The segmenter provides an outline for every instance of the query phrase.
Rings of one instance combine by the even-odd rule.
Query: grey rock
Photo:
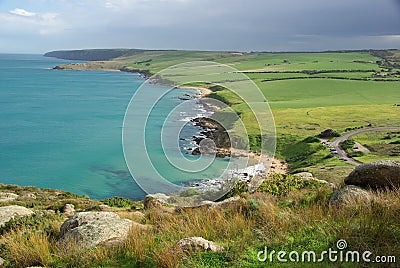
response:
[[[65,204],[63,208],[63,213],[68,217],[70,217],[74,215],[75,213],[74,205],[72,204]]]
[[[109,206],[104,204],[100,204],[98,207],[100,211],[107,211],[111,208]]]
[[[36,195],[33,193],[25,193],[20,197],[23,199],[36,199]]]
[[[8,206],[0,207],[0,226],[2,226],[7,222],[16,217],[20,217],[27,216],[33,214],[33,211],[24,207],[15,205],[11,205],[13,206]]]
[[[60,229],[61,242],[73,241],[83,248],[89,248],[98,245],[103,245],[107,246],[121,244],[125,241],[129,232],[130,228],[134,225],[138,228],[145,230],[147,230],[148,226],[137,223],[135,223],[128,219],[121,219],[117,214],[110,212],[81,212],[76,214],[65,222],[62,225]]]
[[[212,208],[220,208],[225,209],[227,208],[232,204],[240,201],[240,196],[233,196],[235,197],[231,197],[219,202],[207,201],[202,201],[200,204],[200,206],[204,206],[211,209]]]
[[[333,188],[336,186],[332,183],[328,182],[328,181],[315,178],[312,173],[308,172],[301,172],[299,173],[293,174],[293,176],[300,178],[304,181],[314,181],[319,183],[324,184],[331,188]]]
[[[314,179],[314,177],[312,173],[308,172],[302,172],[294,174],[293,175],[293,176],[298,177],[304,180],[313,179]]]
[[[15,193],[1,192],[0,192],[0,202],[5,202],[12,201],[18,198],[20,196],[16,194]]]
[[[193,253],[199,251],[207,251],[220,252],[224,250],[224,248],[211,241],[209,241],[201,237],[188,237],[190,238],[185,238],[180,240],[176,243],[176,247],[182,251],[186,253]]]
[[[360,203],[369,204],[372,199],[372,197],[369,191],[353,185],[348,185],[340,189],[333,193],[331,197],[329,202],[329,206],[334,207],[338,207]]]
[[[356,185],[365,188],[379,189],[380,188],[396,188],[400,187],[400,162],[396,161],[388,160],[381,160],[383,161],[378,161],[361,165],[355,168],[344,180],[347,185]]]
[[[145,197],[143,201],[144,207],[145,209],[156,208],[160,208],[165,206],[168,205],[168,202],[170,198],[171,197],[167,195],[162,193],[157,193],[155,194],[150,194]]]

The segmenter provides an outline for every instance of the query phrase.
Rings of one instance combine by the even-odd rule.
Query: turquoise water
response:
[[[51,68],[66,61],[34,55],[20,55],[0,54],[0,182],[8,184],[29,185],[67,190],[79,194],[86,194],[93,198],[103,198],[117,195],[137,199],[142,198],[145,194],[132,178],[126,166],[123,156],[121,133],[125,110],[134,92],[144,80],[136,74],[106,71],[58,71]],[[173,92],[159,105],[158,114],[152,117],[161,119],[163,114],[181,100],[177,98],[183,92]],[[198,178],[194,175],[190,177],[170,169],[169,165],[156,166],[162,173],[170,174],[175,182]],[[215,166],[199,177],[211,177],[225,166],[227,160],[220,159],[215,162]],[[163,156],[162,148],[154,147],[149,149],[155,158]],[[196,129],[189,127],[182,134],[190,137]],[[149,126],[154,128],[154,134],[160,127],[162,123],[154,123]],[[186,90],[186,93],[194,94],[194,90]],[[161,86],[154,85],[154,87],[164,90]],[[136,152],[141,155],[146,152]]]

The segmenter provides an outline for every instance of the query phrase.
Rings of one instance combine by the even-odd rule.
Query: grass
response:
[[[351,138],[370,149],[370,153],[364,155],[360,157],[356,157],[357,161],[366,162],[375,161],[383,158],[390,160],[395,160],[400,161],[400,133],[397,131],[374,131],[356,135]]]
[[[63,220],[60,214],[44,215],[41,219],[42,224],[30,225],[10,224],[0,237],[0,255],[7,260],[6,267],[25,267],[35,265],[50,267],[263,267],[267,264],[257,260],[257,254],[267,246],[269,251],[295,251],[313,250],[318,254],[329,248],[335,249],[336,240],[343,239],[347,241],[349,250],[371,251],[376,255],[392,255],[399,256],[400,252],[399,238],[400,200],[397,192],[382,192],[374,193],[374,199],[368,204],[354,203],[345,209],[329,209],[328,202],[333,190],[314,182],[307,183],[290,176],[284,178],[278,175],[273,177],[254,194],[242,193],[240,202],[232,203],[229,207],[212,209],[200,208],[184,209],[170,214],[156,208],[143,211],[145,215],[141,222],[154,226],[146,231],[132,229],[125,243],[120,246],[82,249],[72,244],[58,244],[59,228]],[[179,239],[191,236],[200,236],[224,246],[225,250],[221,253],[203,252],[188,255],[177,250],[174,246]],[[275,257],[272,267],[293,267],[293,263],[279,264]],[[324,261],[321,267],[331,267],[332,263]],[[355,267],[355,264],[343,263],[343,267]],[[307,264],[297,263],[301,267],[307,267]],[[125,217],[130,217],[126,210]]]

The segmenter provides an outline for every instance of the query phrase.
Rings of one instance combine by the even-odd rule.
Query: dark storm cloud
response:
[[[399,47],[400,25],[400,0],[339,0],[335,1],[317,0],[275,0],[271,1],[261,0],[118,0],[77,1],[42,0],[44,10],[30,8],[26,12],[34,12],[38,14],[28,18],[21,18],[9,13],[0,15],[0,21],[9,22],[0,27],[0,33],[10,33],[10,28],[17,35],[29,35],[36,47],[44,46],[56,48],[119,47],[203,49],[220,50],[313,50]],[[51,3],[57,3],[57,10],[51,10]],[[28,28],[22,25],[28,21],[32,22]],[[37,37],[31,37],[36,29]],[[7,40],[7,45],[13,40]]]

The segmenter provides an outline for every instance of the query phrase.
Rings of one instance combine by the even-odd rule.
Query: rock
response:
[[[165,206],[168,205],[169,196],[162,193],[158,193],[154,194],[150,194],[145,197],[143,201],[144,207],[145,209],[156,208],[160,208]]]
[[[124,242],[129,232],[130,228],[134,225],[141,229],[146,230],[150,227],[137,223],[135,223],[128,219],[121,219],[117,214],[110,212],[81,212],[76,214],[65,222],[62,225],[60,229],[61,242],[74,241],[81,247],[88,248],[98,245],[103,245],[107,246],[120,244]]]
[[[0,266],[3,266],[6,260],[0,257]]]
[[[74,215],[75,213],[74,205],[72,204],[65,204],[63,208],[63,214],[64,212],[65,216],[70,217]]]
[[[20,217],[27,216],[33,214],[33,211],[24,207],[15,205],[11,205],[13,206],[8,206],[0,207],[0,226],[2,226],[7,222],[16,217]]]
[[[24,193],[22,196],[23,199],[36,199],[36,195],[33,193]]]
[[[14,193],[0,192],[0,202],[5,202],[12,201],[18,198],[20,196]]]
[[[298,177],[304,180],[313,179],[314,179],[314,177],[312,173],[308,172],[299,172],[301,173],[297,173],[292,176]]]
[[[329,187],[333,188],[336,186],[332,183],[328,182],[328,181],[315,178],[312,173],[308,172],[301,172],[299,173],[293,174],[293,176],[300,178],[304,181],[314,181],[322,184],[326,184]]]
[[[176,247],[182,251],[186,253],[193,253],[199,251],[207,251],[220,252],[224,250],[224,248],[211,241],[209,241],[201,237],[188,237],[190,238],[185,238],[180,240],[176,243]]]
[[[240,200],[240,196],[233,196],[235,197],[231,197],[219,202],[207,201],[202,201],[200,204],[200,206],[204,206],[210,209],[213,208],[220,208],[224,209],[228,208],[231,204],[238,202]]]
[[[365,188],[379,189],[380,188],[400,188],[400,162],[396,161],[388,160],[381,160],[383,161],[378,161],[361,165],[355,168],[344,180],[347,185],[356,185]]]
[[[98,207],[99,210],[102,211],[107,211],[111,208],[109,206],[104,204],[100,204]]]
[[[339,207],[345,205],[350,205],[355,203],[356,202],[360,202],[366,204],[368,204],[372,199],[370,192],[359,187],[352,185],[347,185],[341,189],[334,192],[330,199],[329,204],[329,206],[334,207]]]

